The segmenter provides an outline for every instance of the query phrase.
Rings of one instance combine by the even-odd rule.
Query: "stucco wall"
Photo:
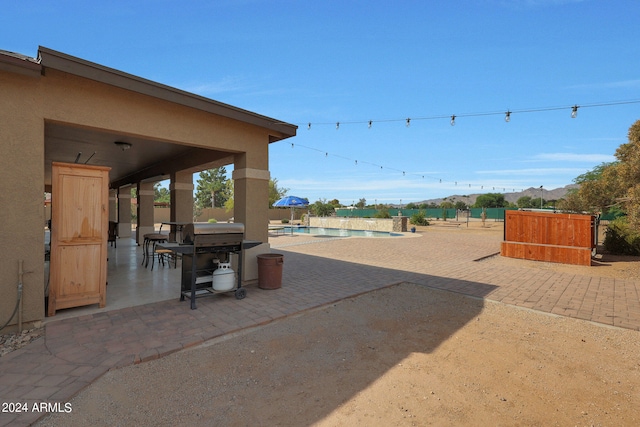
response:
[[[18,260],[24,260],[27,273],[24,277],[24,321],[38,320],[44,317],[44,178],[45,123],[52,122],[62,125],[86,127],[122,135],[131,135],[189,146],[212,148],[229,153],[236,163],[233,170],[263,171],[267,179],[245,179],[236,188],[236,205],[243,213],[247,238],[266,241],[268,236],[264,224],[268,218],[266,202],[268,196],[268,154],[269,130],[188,107],[51,69],[45,69],[44,75],[26,76],[0,70],[0,142],[3,152],[0,161],[2,184],[0,199],[3,207],[0,219],[0,327],[12,311],[16,300],[18,276]],[[54,160],[73,162],[73,158]]]
[[[196,222],[206,222],[212,218],[219,222],[225,222],[234,217],[233,211],[227,211],[223,208],[205,208],[196,219]],[[291,213],[289,209],[268,209],[268,217],[270,221],[279,221],[283,219],[290,219]],[[156,223],[166,222],[170,221],[170,208],[155,207],[154,212],[154,222]],[[300,220],[301,216],[308,211],[297,208],[294,212],[294,220]]]
[[[393,228],[393,219],[355,218],[327,217],[310,217],[310,227],[320,227],[346,229],[390,232],[395,231]]]
[[[18,293],[18,266],[20,259],[24,262],[23,293],[23,322],[42,319],[44,312],[44,225],[45,220],[44,197],[44,124],[38,95],[41,82],[39,77],[31,77],[0,71],[0,85],[2,92],[0,99],[0,144],[2,151],[0,158],[1,183],[0,200],[0,291],[0,326],[5,324],[15,307]],[[11,324],[18,323],[15,317]]]

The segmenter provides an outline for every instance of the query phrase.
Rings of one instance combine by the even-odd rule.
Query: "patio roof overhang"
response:
[[[45,189],[50,185],[50,166],[53,161],[84,163],[90,159],[89,164],[101,164],[111,167],[110,180],[113,188],[145,181],[159,181],[178,171],[196,172],[233,163],[236,152],[212,147],[202,147],[178,144],[174,141],[129,134],[124,135],[116,130],[98,129],[45,119]],[[0,50],[0,69],[22,74],[37,78],[46,77],[49,70],[54,70],[181,106],[235,121],[241,126],[256,127],[267,134],[266,143],[273,143],[296,135],[297,126],[146,79],[40,46],[37,58]],[[123,157],[121,149],[113,143],[121,139],[135,147],[135,155],[129,152]]]

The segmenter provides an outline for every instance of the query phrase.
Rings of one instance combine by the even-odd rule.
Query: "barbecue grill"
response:
[[[244,225],[239,223],[194,223],[185,225],[182,231],[183,243],[161,244],[163,248],[169,249],[182,255],[182,271],[180,300],[184,301],[185,297],[189,297],[191,302],[191,309],[196,309],[195,298],[221,293],[213,288],[213,274],[219,263],[229,263],[231,254],[238,254],[237,279],[237,284],[233,289],[223,292],[234,292],[237,299],[244,299],[247,291],[242,287],[242,251],[259,245],[260,241],[244,241]]]

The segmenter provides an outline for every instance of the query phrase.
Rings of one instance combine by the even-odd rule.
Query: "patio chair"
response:
[[[116,238],[117,240],[118,227],[118,223],[114,221],[109,221],[108,234],[108,242],[112,244],[110,245],[117,248],[117,243]]]

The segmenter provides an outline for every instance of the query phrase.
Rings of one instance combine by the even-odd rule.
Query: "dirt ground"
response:
[[[40,426],[132,425],[145,426],[244,426],[249,425],[316,426],[427,426],[489,425],[494,426],[640,426],[640,333],[471,298],[408,283],[403,283],[222,339],[151,362],[110,371],[71,400],[72,413],[56,414],[39,421]],[[638,278],[638,258],[612,259],[603,254],[598,268],[535,263],[539,267],[625,278]],[[461,226],[435,224],[428,232],[501,233],[501,223],[489,223],[484,227],[476,225],[463,230]],[[506,260],[515,264],[529,261]]]
[[[485,425],[498,426],[631,426],[640,424],[640,337],[638,332],[601,326],[592,323],[525,310],[405,283],[364,295],[154,361],[109,372],[71,401],[73,413],[52,415],[37,426],[135,425],[142,426],[278,425],[295,426]]]

